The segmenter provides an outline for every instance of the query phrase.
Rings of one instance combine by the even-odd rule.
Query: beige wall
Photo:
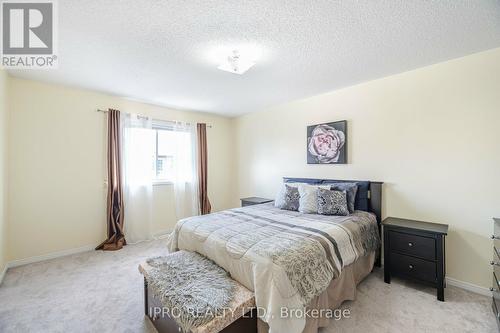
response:
[[[96,244],[105,238],[105,201],[106,189],[104,183],[106,176],[105,151],[105,114],[95,112],[96,108],[116,108],[122,111],[151,115],[157,119],[207,122],[213,126],[208,132],[209,166],[209,194],[214,210],[226,209],[231,206],[233,182],[232,132],[230,119],[205,113],[183,112],[136,102],[95,92],[19,79],[12,77],[9,81],[11,106],[9,152],[9,216],[10,222],[8,253],[9,260],[16,260]],[[171,185],[154,186],[154,232],[158,233],[172,229],[176,221]]]
[[[450,224],[450,232],[447,241],[447,274],[452,278],[487,287],[490,283],[490,273],[492,216],[500,216],[500,135],[498,128],[500,115],[500,48],[291,103],[231,120],[208,114],[177,111],[89,91],[13,78],[8,79],[9,103],[9,150],[5,148],[6,137],[5,73],[0,72],[0,131],[0,168],[5,171],[5,152],[8,151],[9,184],[7,260],[14,260],[97,244],[105,237],[105,116],[93,111],[97,108],[114,107],[126,112],[148,114],[160,119],[208,122],[214,126],[208,130],[210,195],[215,211],[239,205],[238,198],[249,195],[273,197],[282,176],[384,180],[384,215],[407,217]],[[305,133],[307,125],[347,119],[349,128],[349,165],[306,165]],[[171,230],[176,220],[171,186],[154,186],[154,232]],[[5,235],[5,217],[0,220],[0,232]],[[0,201],[0,216],[5,215],[6,207]],[[4,194],[6,183],[3,176],[0,193]],[[0,265],[3,251],[0,236]]]
[[[450,224],[447,242],[447,276],[484,287],[490,287],[491,274],[492,242],[488,239],[492,232],[492,217],[500,214],[500,48],[489,51],[373,81],[240,117],[236,121],[237,144],[236,148],[239,196],[255,195],[273,197],[283,176],[373,180],[384,181],[384,215],[412,218]],[[348,121],[349,165],[306,165],[306,125],[345,119]]]
[[[8,90],[7,81],[8,77],[4,70],[0,69],[0,277],[4,270],[7,260],[6,256],[7,238],[6,232],[7,230],[7,183],[8,179],[7,174],[7,123],[8,119],[7,114],[7,88]],[[0,281],[1,283],[1,276]]]

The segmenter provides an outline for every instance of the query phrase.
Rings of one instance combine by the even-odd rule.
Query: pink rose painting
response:
[[[335,122],[310,126],[307,127],[307,141],[308,147],[307,160],[308,164],[343,164],[347,163],[347,153],[346,155],[347,139],[346,130],[347,126],[346,121]]]

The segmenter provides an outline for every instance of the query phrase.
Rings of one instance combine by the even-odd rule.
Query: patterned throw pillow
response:
[[[318,210],[317,205],[317,189],[320,188],[326,189],[330,189],[331,185],[319,185],[301,184],[297,187],[300,195],[299,206],[299,212],[309,214],[317,214]]]
[[[344,190],[347,192],[347,196],[348,208],[350,213],[353,213],[355,209],[355,201],[358,188],[358,185],[355,183],[333,183],[330,189],[340,191]]]
[[[318,214],[327,215],[334,215],[345,216],[349,215],[349,212],[347,202],[347,193],[345,190],[341,191],[333,190],[328,190],[319,188],[317,192],[317,196]]]
[[[297,188],[301,183],[282,183],[278,192],[276,195],[274,203],[274,206],[281,209],[285,204],[285,198],[286,190],[286,186],[295,187]]]
[[[298,211],[299,207],[299,203],[300,195],[297,187],[293,187],[288,185],[285,185],[286,191],[285,189],[284,203],[282,207],[280,207],[281,209],[294,211]]]

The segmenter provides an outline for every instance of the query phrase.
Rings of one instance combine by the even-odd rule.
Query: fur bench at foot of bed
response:
[[[190,330],[190,333],[214,333],[218,332],[225,333],[257,333],[257,317],[255,309],[255,298],[253,293],[240,284],[236,283],[236,287],[233,293],[233,297],[226,310],[223,316],[218,316],[207,323]],[[146,262],[139,265],[139,271],[144,275],[144,306],[145,314],[151,321],[159,333],[177,333],[183,331],[171,316],[172,312],[165,308],[162,304],[161,300],[153,293],[148,285],[148,281],[150,278],[151,266]]]

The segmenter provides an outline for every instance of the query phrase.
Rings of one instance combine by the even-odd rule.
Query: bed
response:
[[[259,316],[259,332],[288,332],[292,333],[313,332],[329,324],[329,318],[312,318],[299,315],[306,309],[335,309],[345,300],[354,299],[357,285],[371,270],[380,257],[380,225],[382,200],[382,182],[357,181],[358,193],[356,197],[356,211],[348,216],[330,216],[314,214],[306,214],[278,209],[271,203],[232,209],[207,215],[188,218],[178,222],[168,241],[169,251],[185,250],[197,252],[211,259],[230,273],[232,278],[254,292]],[[298,178],[284,178],[284,182],[300,182],[312,184],[322,184],[353,181]]]

